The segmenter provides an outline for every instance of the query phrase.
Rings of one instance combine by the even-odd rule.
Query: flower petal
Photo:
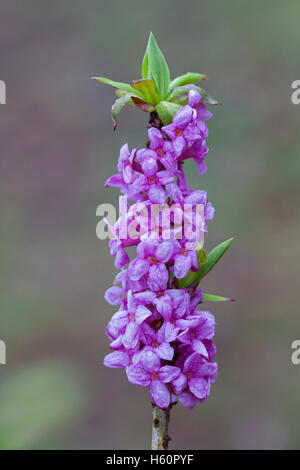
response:
[[[131,365],[126,368],[126,371],[129,382],[135,385],[146,386],[150,385],[150,375],[140,367],[139,366]]]
[[[175,341],[178,336],[179,330],[179,328],[175,327],[175,325],[173,323],[169,322],[166,323],[165,333],[165,337],[166,341],[170,342]]]
[[[148,156],[148,157],[143,159],[141,163],[141,165],[143,172],[146,176],[150,177],[156,174],[158,170],[158,167],[156,161],[153,157]]]
[[[166,366],[161,367],[160,371],[159,372],[159,380],[164,383],[168,383],[177,378],[179,375],[181,371],[180,368],[173,366],[166,365]]]
[[[172,360],[174,355],[174,350],[170,345],[168,342],[163,342],[165,343],[161,343],[156,349],[156,352],[159,356],[161,359],[168,360]]]
[[[136,347],[139,341],[140,335],[140,330],[139,326],[135,323],[134,322],[130,322],[127,326],[123,338],[123,343],[126,349],[131,349]]]
[[[106,301],[112,305],[117,305],[121,303],[122,302],[121,297],[121,296],[123,293],[123,289],[117,286],[113,286],[106,290],[106,291],[104,296]]]
[[[147,308],[145,306],[139,305],[137,308],[135,315],[137,325],[139,325],[144,322],[145,319],[152,315],[152,312]]]
[[[150,200],[153,204],[164,204],[164,203],[166,199],[166,194],[162,186],[153,184],[148,191],[148,195]]]
[[[156,353],[155,353],[151,350],[146,350],[142,352],[140,357],[143,368],[148,372],[152,374],[154,374],[158,372],[160,368],[160,359]]]
[[[135,297],[137,300],[146,304],[150,304],[154,302],[156,298],[156,294],[153,292],[149,290],[142,292],[135,293]]]
[[[115,174],[106,180],[105,185],[105,187],[111,186],[114,187],[122,186],[124,183],[123,177],[121,174],[117,173],[118,174]]]
[[[163,241],[163,242],[159,244],[159,245],[156,249],[155,254],[156,260],[157,258],[160,262],[165,263],[169,261],[172,256],[173,252],[173,243],[170,241]]]
[[[186,387],[187,385],[187,378],[185,374],[181,373],[180,372],[179,376],[172,381],[172,389],[177,395],[181,394]]]
[[[159,297],[155,299],[155,305],[157,310],[162,316],[166,321],[170,321],[172,314],[172,302],[169,296],[165,295],[166,296]]]
[[[188,385],[190,390],[197,398],[202,399],[206,397],[209,391],[209,386],[208,381],[201,377],[197,378],[198,377],[192,377],[189,381]]]
[[[189,106],[194,107],[196,107],[200,102],[202,98],[201,97],[200,93],[195,90],[190,90],[188,96],[188,102]]]
[[[139,192],[145,190],[148,186],[148,180],[146,176],[139,176],[134,182],[132,185],[132,189],[137,192]]]
[[[115,267],[118,269],[122,269],[125,265],[129,263],[130,260],[128,255],[124,249],[122,248],[121,248],[117,250],[117,251],[115,259]]]
[[[147,345],[151,344],[154,341],[156,341],[156,337],[157,335],[156,333],[151,326],[146,323],[142,323],[141,328],[141,338],[140,336],[141,341],[146,345]]]
[[[204,103],[200,103],[196,108],[197,112],[197,118],[202,121],[204,121],[210,119],[213,115],[207,108],[205,104]]]
[[[136,305],[137,303],[134,297],[131,289],[130,289],[127,294],[127,303],[128,311],[132,313],[136,310]]]
[[[187,329],[183,331],[178,335],[178,339],[183,343],[186,344],[191,344],[190,330],[188,329]]]
[[[207,192],[203,190],[194,190],[196,191],[192,191],[185,199],[185,204],[190,204],[192,205],[201,204],[205,205],[207,202]]]
[[[128,271],[129,278],[133,280],[133,281],[137,281],[142,278],[143,274],[144,275],[148,272],[149,268],[149,262],[145,260],[138,258],[136,258],[131,262],[129,266]]]
[[[189,256],[179,255],[177,255],[175,260],[174,269],[174,274],[177,279],[181,279],[185,277],[191,268],[192,262],[191,258]]]
[[[126,184],[127,184],[131,183],[133,171],[131,166],[130,165],[126,165],[123,170],[123,177]]]
[[[192,354],[188,356],[184,363],[183,372],[186,373],[188,372],[197,373],[198,369],[202,363],[203,361],[203,359],[201,355],[195,352],[195,353]]]
[[[204,361],[198,366],[196,374],[200,376],[208,377],[209,379],[213,381],[216,378],[218,369],[217,363],[213,363],[205,361]]]
[[[153,239],[148,239],[150,240],[145,240],[140,243],[137,247],[137,253],[140,258],[146,258],[146,257],[154,255],[156,249],[159,243],[159,240]]]
[[[176,138],[173,142],[174,148],[178,157],[180,156],[185,149],[186,148],[186,144],[185,140],[182,135],[177,137]]]
[[[165,384],[161,382],[158,380],[153,380],[151,383],[149,388],[152,399],[155,405],[162,409],[167,409],[170,404],[171,397],[170,396],[170,392]]]
[[[110,343],[110,349],[115,350],[123,350],[124,348],[123,341],[123,335],[119,335],[117,338]]]
[[[191,393],[187,392],[184,392],[180,395],[178,395],[178,401],[185,407],[191,410],[192,409],[194,408],[198,401],[196,397]]]
[[[208,358],[208,353],[206,348],[202,341],[194,338],[191,343],[193,350],[198,353]]]
[[[173,182],[174,180],[174,173],[173,173],[170,171],[161,171],[157,173],[157,176],[160,184],[165,185]]]
[[[164,142],[161,132],[157,129],[153,127],[150,127],[148,131],[148,135],[150,142],[151,147],[155,149],[160,148],[158,147],[163,146]]]
[[[167,285],[169,277],[168,271],[165,265],[161,263],[150,266],[148,284],[151,290],[158,291],[167,289]]]
[[[109,324],[113,326],[113,328],[121,329],[128,325],[128,314],[127,310],[120,310],[114,314],[111,319],[109,323]]]
[[[176,136],[176,125],[173,123],[172,123],[168,125],[163,127],[162,130],[166,135],[172,139],[174,139]]]
[[[173,119],[173,123],[175,123],[176,127],[182,129],[184,129],[189,123],[192,119],[194,114],[194,110],[189,106],[187,105],[178,110]]]
[[[115,368],[122,368],[126,367],[129,363],[129,356],[126,352],[122,351],[115,351],[105,356],[103,363],[106,367]]]

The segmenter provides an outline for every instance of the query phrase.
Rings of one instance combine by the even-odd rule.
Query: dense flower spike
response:
[[[142,234],[138,229],[135,238],[120,236],[122,222],[128,228],[132,219],[129,205],[111,230],[115,236],[110,242],[110,251],[120,272],[116,277],[114,286],[107,290],[105,297],[110,304],[120,306],[107,325],[106,332],[111,342],[110,347],[113,352],[107,355],[104,361],[105,366],[124,368],[129,381],[133,384],[148,387],[153,403],[163,409],[167,409],[171,403],[177,400],[189,409],[209,397],[210,385],[217,376],[217,365],[213,360],[216,351],[212,341],[216,321],[211,313],[196,309],[202,299],[203,292],[194,285],[188,288],[179,288],[178,282],[191,271],[197,273],[200,268],[197,249],[187,249],[185,236],[177,237],[178,231],[175,222],[175,213],[182,213],[184,204],[202,204],[204,208],[204,224],[214,216],[214,210],[208,201],[206,192],[189,188],[183,169],[184,161],[191,158],[195,160],[200,175],[206,171],[204,159],[208,151],[206,144],[208,130],[205,121],[212,116],[198,91],[189,90],[188,103],[176,112],[170,124],[164,126],[153,120],[148,131],[149,141],[146,148],[130,151],[127,144],[121,148],[117,174],[108,179],[105,186],[119,186],[128,200],[147,208],[154,204],[164,205],[166,209],[175,208],[168,241],[162,237],[163,222],[159,220],[152,222],[156,229],[150,235],[146,229]],[[136,257],[130,261],[125,247],[136,245]],[[141,226],[144,220],[141,214],[138,219]]]
[[[207,222],[214,217],[214,210],[204,190],[191,190],[184,171],[185,160],[193,159],[199,176],[206,172],[205,158],[209,150],[206,144],[208,129],[206,122],[213,116],[206,106],[220,104],[195,83],[206,78],[203,74],[190,72],[171,80],[168,65],[152,33],[151,32],[142,65],[142,78],[134,81],[129,84],[100,77],[93,77],[98,81],[112,86],[116,89],[117,99],[112,107],[112,118],[116,130],[119,112],[127,103],[149,113],[148,140],[144,148],[130,150],[127,143],[120,150],[117,172],[106,181],[105,186],[119,187],[122,194],[120,198],[120,215],[114,226],[106,221],[113,238],[109,242],[110,252],[119,271],[112,286],[105,293],[106,301],[118,308],[108,323],[106,329],[111,351],[104,359],[104,365],[111,368],[124,368],[129,381],[133,384],[148,387],[154,408],[152,449],[167,449],[168,441],[167,426],[170,406],[177,401],[189,409],[208,398],[211,385],[217,377],[216,349],[213,340],[215,329],[215,318],[210,312],[198,308],[205,301],[225,301],[231,299],[203,292],[199,284],[227,250],[233,239],[226,240],[207,254],[204,249],[203,233],[207,231]],[[127,247],[135,247],[135,256],[130,258]]]

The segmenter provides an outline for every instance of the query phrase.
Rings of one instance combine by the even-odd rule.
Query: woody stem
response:
[[[168,450],[168,445],[170,438],[168,434],[168,429],[170,416],[170,412],[171,406],[167,410],[163,410],[154,405],[153,406],[152,432],[152,441],[151,450]]]

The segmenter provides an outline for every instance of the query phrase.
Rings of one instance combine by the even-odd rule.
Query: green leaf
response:
[[[151,79],[142,79],[144,80],[139,80],[131,82],[131,87],[138,91],[142,93],[144,97],[146,102],[150,103],[155,105],[155,104],[159,103],[160,99],[160,97],[156,89],[155,82]]]
[[[128,101],[128,104],[132,106],[137,107],[143,111],[146,112],[150,112],[155,111],[155,107],[153,105],[142,100],[136,94],[130,93],[132,99]],[[115,89],[116,94],[119,98],[125,95],[128,95],[128,93],[123,91],[119,89]]]
[[[124,93],[118,89],[116,92],[119,97],[113,105],[111,110],[112,114],[112,118],[114,123],[114,130],[116,130],[118,123],[118,116],[122,108],[127,104],[135,106],[145,112],[150,112],[155,110],[153,105],[144,101],[137,97],[136,93]]]
[[[155,111],[155,107],[151,104],[144,101],[139,98],[135,97],[132,98],[132,99],[135,106],[142,110],[142,111],[150,113],[150,112]]]
[[[222,104],[210,95],[203,89],[195,85],[191,84],[190,85],[186,85],[174,88],[173,90],[168,97],[169,101],[178,103],[182,104],[186,104],[188,99],[188,93],[191,89],[192,90],[198,91],[201,95],[202,99],[205,104],[215,105],[219,105]]]
[[[145,52],[142,64],[142,77],[145,79],[151,78],[150,72],[149,70],[148,53],[148,47],[147,47]]]
[[[207,76],[199,73],[193,73],[189,72],[185,74],[177,77],[172,81],[169,87],[169,91],[176,87],[188,84],[196,83],[198,81],[202,79],[207,79]]]
[[[137,90],[136,90],[130,85],[122,82],[118,82],[102,77],[92,77],[92,79],[97,81],[120,89],[130,93],[134,93],[140,97],[142,99],[144,98],[142,94]]]
[[[130,93],[126,93],[128,94],[125,94],[116,100],[113,105],[111,110],[113,122],[114,122],[114,131],[117,127],[118,123],[118,116],[121,110],[125,105],[131,101],[132,101],[132,96]]]
[[[197,280],[199,272],[202,268],[205,263],[206,263],[207,259],[207,255],[205,251],[202,246],[197,250],[197,251],[199,270],[199,271],[195,272],[191,270],[189,272],[185,277],[179,280],[178,285],[179,283],[179,288],[182,288],[187,287],[195,283]]]
[[[180,279],[178,284],[180,288],[188,287],[196,282],[198,282],[205,277],[208,273],[215,265],[224,254],[227,250],[231,244],[234,238],[230,238],[220,244],[211,251],[207,256],[206,262],[201,265],[203,266],[199,266],[199,271],[193,273],[190,271],[186,278]],[[188,278],[190,273],[192,273],[190,277]]]
[[[205,301],[205,300],[208,301],[220,302],[223,301],[233,301],[233,299],[220,296],[212,294],[204,293],[203,292],[202,300]]]
[[[155,108],[160,118],[165,125],[166,125],[171,123],[173,118],[176,113],[181,107],[180,105],[166,101],[161,101],[161,102],[157,104]]]
[[[168,66],[166,61],[152,33],[150,33],[147,49],[147,53],[146,60],[144,58],[143,67],[143,74],[147,73],[147,78],[152,78],[154,81],[159,94],[162,100],[167,96],[170,80],[170,75]],[[148,70],[146,73],[146,69]]]
[[[208,273],[215,265],[224,254],[227,250],[231,244],[233,240],[233,237],[223,242],[216,247],[208,254],[206,263],[203,266],[201,270],[199,270],[198,275],[199,273],[198,281],[205,277]]]
[[[120,89],[115,89],[116,96],[119,98],[123,96],[128,94],[128,92],[123,91]],[[131,106],[135,106],[135,104],[132,100],[127,103],[131,105]]]

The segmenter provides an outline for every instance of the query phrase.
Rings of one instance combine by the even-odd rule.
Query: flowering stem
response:
[[[153,409],[152,432],[152,441],[151,450],[167,450],[169,441],[171,440],[168,434],[168,428],[170,416],[170,412],[171,406],[167,410],[163,410],[157,406],[153,405]]]

